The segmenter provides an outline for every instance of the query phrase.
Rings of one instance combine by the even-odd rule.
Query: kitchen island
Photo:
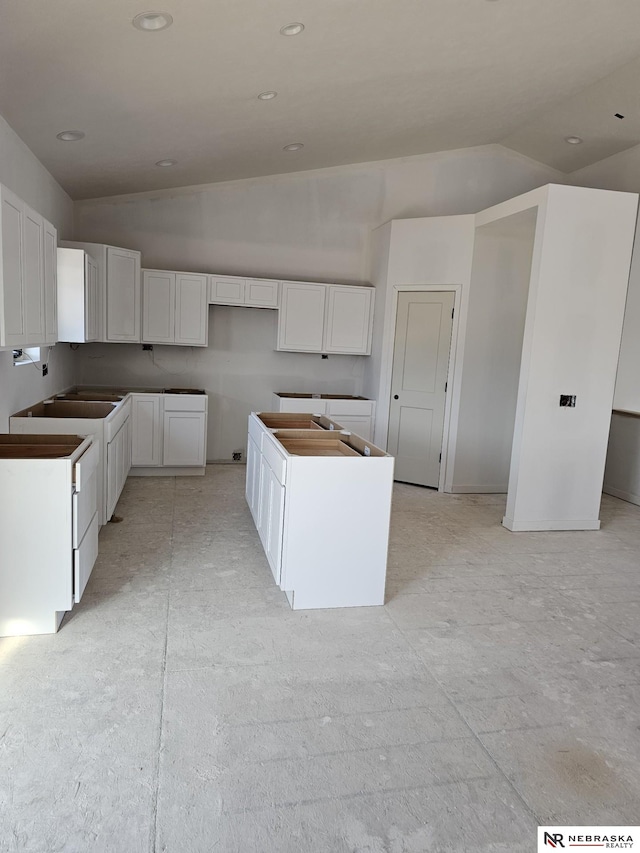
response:
[[[384,599],[394,460],[389,454],[358,436],[338,428],[339,424],[311,414],[252,413],[249,420],[246,497],[276,583],[285,592],[292,609],[309,609],[383,605]]]

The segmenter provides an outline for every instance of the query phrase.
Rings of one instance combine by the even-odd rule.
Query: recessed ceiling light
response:
[[[57,134],[57,139],[64,141],[79,141],[85,137],[85,133],[81,131],[77,130],[68,130]]]
[[[305,146],[304,145],[303,143],[296,142],[298,143],[292,143],[285,146],[284,146],[283,150],[286,151],[296,151],[301,149]]]
[[[172,16],[167,13],[161,12],[150,11],[136,15],[132,22],[133,26],[141,30],[150,31],[158,31],[169,27],[173,22]]]
[[[266,101],[276,98],[278,93],[274,91],[266,91],[261,93],[257,97],[261,100]]]
[[[300,34],[305,28],[303,24],[298,22],[294,22],[286,25],[281,28],[279,33],[285,36],[294,36]]]
[[[568,136],[566,137],[565,138],[565,142],[569,144],[574,145],[581,144],[583,141],[583,139],[577,136]]]
[[[173,166],[177,164],[177,160],[168,158],[170,159],[163,159],[156,162],[155,165],[159,167],[169,167]]]

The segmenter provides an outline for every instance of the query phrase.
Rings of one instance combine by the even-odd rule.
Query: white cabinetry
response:
[[[54,345],[58,340],[57,299],[57,230],[45,220],[44,225],[44,267],[45,289],[45,344]]]
[[[206,346],[208,326],[207,275],[151,270],[142,270],[142,291],[143,307],[142,342],[199,346]]]
[[[277,308],[279,304],[279,288],[280,282],[275,280],[250,278],[246,279],[230,276],[221,276],[209,275],[209,302],[213,304],[240,305],[250,307]]]
[[[281,302],[278,329],[278,350],[352,354],[370,354],[374,298],[374,289],[366,287],[352,287],[340,285],[314,284],[301,282],[281,282]]]
[[[131,443],[132,451],[132,466],[154,467],[162,464],[162,427],[161,408],[162,394],[132,394],[132,439]]]
[[[55,343],[54,321],[56,308],[55,273],[51,263],[51,251],[57,240],[56,229],[4,186],[0,186],[0,347],[14,348]]]
[[[163,436],[163,465],[174,467],[203,467],[206,463],[206,396],[188,396],[164,394]]]
[[[107,342],[141,342],[141,284],[140,280],[141,252],[101,244],[75,241],[61,243],[62,247],[83,249],[94,258],[98,267],[98,339]]]
[[[90,440],[72,436],[28,435],[2,435],[0,439],[0,502],[3,508],[0,520],[0,636],[52,633],[58,629],[64,613],[80,600],[98,554],[98,522],[96,493],[99,447]]]
[[[57,340],[78,343],[94,341],[98,340],[98,273],[97,264],[90,255],[80,249],[60,248],[57,253],[58,313],[58,331]]]
[[[259,418],[270,416],[252,414],[249,419],[246,494],[272,573],[294,609],[383,605],[393,479],[393,458],[380,449],[358,437],[328,430],[269,430]]]
[[[339,426],[356,434],[368,441],[372,441],[373,435],[375,408],[375,401],[359,397],[346,397],[342,398],[336,395],[322,395],[275,393],[273,397],[275,412],[291,412],[320,414],[325,415],[335,421]]]
[[[131,429],[132,475],[161,475],[165,468],[171,468],[172,475],[178,468],[181,475],[204,473],[206,462],[206,434],[208,399],[205,394],[148,393],[132,393],[132,424]]]
[[[106,519],[110,519],[114,512],[119,498],[127,478],[131,465],[131,451],[130,420],[128,416],[122,423],[115,434],[107,444],[107,484],[106,507]]]

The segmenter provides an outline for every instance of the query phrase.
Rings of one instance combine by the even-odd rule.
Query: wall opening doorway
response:
[[[388,450],[395,458],[395,480],[433,488],[439,488],[448,376],[453,324],[455,293],[451,291],[431,291],[402,291],[398,293],[389,414]]]

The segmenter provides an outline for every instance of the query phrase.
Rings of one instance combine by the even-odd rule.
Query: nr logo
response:
[[[552,834],[546,831],[544,833],[544,844],[549,846],[553,848],[564,848],[565,846],[563,842],[563,833],[554,833]]]

